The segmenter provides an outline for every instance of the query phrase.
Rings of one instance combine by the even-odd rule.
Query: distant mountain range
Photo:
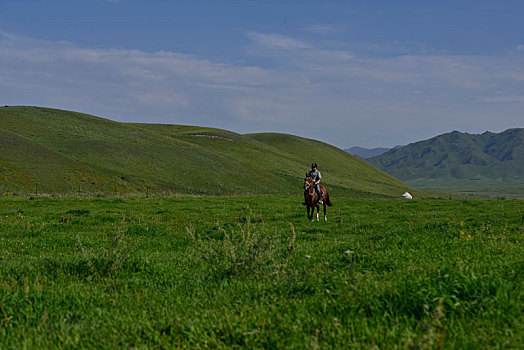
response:
[[[434,137],[428,140],[413,143],[397,149],[390,150],[377,156],[366,159],[366,161],[389,174],[413,186],[424,188],[459,191],[464,192],[524,194],[524,128],[515,128],[499,133],[486,132],[482,134],[471,134],[455,131]]]
[[[395,148],[385,148],[381,147],[375,148],[370,149],[357,146],[346,149],[343,150],[347,152],[362,159],[365,159],[381,155],[393,149],[396,149],[402,147],[401,145],[397,146],[393,147]]]

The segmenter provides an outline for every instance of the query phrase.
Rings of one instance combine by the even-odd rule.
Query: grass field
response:
[[[524,200],[524,182],[516,183],[504,183],[492,181],[484,181],[480,184],[478,181],[472,180],[454,181],[449,179],[437,180],[427,180],[408,180],[409,185],[430,191],[445,191],[448,193],[452,193],[458,196],[462,195],[475,196],[478,198],[491,199],[515,199]]]
[[[308,222],[299,197],[254,197],[0,197],[0,348],[240,348],[414,348],[423,349],[446,348],[521,348],[524,343],[524,260],[523,203],[519,201],[422,200],[418,201],[333,199],[335,206],[329,209],[327,222]]]

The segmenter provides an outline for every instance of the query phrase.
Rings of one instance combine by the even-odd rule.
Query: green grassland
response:
[[[455,197],[460,197],[460,195],[465,195],[471,198],[512,199],[524,200],[524,182],[516,183],[507,183],[501,180],[500,181],[494,180],[466,180],[432,179],[416,179],[407,181],[412,186],[419,188],[423,188],[429,191],[444,191],[448,193],[453,193]]]
[[[325,143],[290,135],[278,134],[256,134],[242,135],[223,130],[201,127],[170,125],[118,123],[105,119],[67,111],[35,107],[0,107],[0,193],[105,193],[150,193],[207,194],[214,195],[291,194],[296,192],[312,162],[318,163],[328,187],[337,194],[356,197],[398,197],[406,190],[418,197],[427,196],[429,192],[417,191],[361,160]]]
[[[385,349],[484,348],[504,349],[521,348],[524,343],[524,260],[522,201],[482,201],[436,200],[405,201],[376,199],[363,201],[333,197],[334,206],[328,210],[329,222],[308,222],[298,196],[205,197],[192,196],[38,197],[0,197],[0,349],[39,348],[381,348]],[[166,137],[171,137],[171,128],[166,128]]]

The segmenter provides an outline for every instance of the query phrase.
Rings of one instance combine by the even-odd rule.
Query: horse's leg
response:
[[[316,220],[319,221],[319,215],[320,209],[319,205],[316,206],[317,212]]]
[[[326,208],[326,202],[325,200],[323,205],[324,217],[324,221],[327,221]]]

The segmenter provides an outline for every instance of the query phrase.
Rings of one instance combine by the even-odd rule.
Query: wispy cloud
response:
[[[291,38],[287,36],[276,34],[269,34],[250,31],[246,33],[246,36],[256,44],[264,47],[280,49],[289,50],[302,49],[306,49],[310,47],[309,45],[301,41]]]
[[[47,42],[0,32],[0,104],[42,105],[81,111],[123,121],[132,121],[192,124],[220,127],[240,132],[274,131],[287,132],[324,140],[342,147],[357,144],[362,146],[393,145],[417,140],[455,129],[472,132],[497,131],[511,127],[523,127],[522,112],[524,108],[524,55],[512,54],[505,56],[463,56],[414,54],[390,57],[369,57],[343,50],[319,50],[291,37],[250,32],[251,40],[270,49],[262,53],[292,68],[275,70],[216,62],[191,55],[163,51],[151,53],[133,50],[86,48],[65,42]]]
[[[308,25],[303,27],[302,29],[307,32],[315,34],[321,34],[323,35],[341,31],[343,28],[343,26],[339,24],[314,24],[312,25]]]
[[[501,95],[497,96],[487,97],[483,99],[485,102],[492,103],[509,103],[524,104],[524,95],[520,96],[510,95]]]

